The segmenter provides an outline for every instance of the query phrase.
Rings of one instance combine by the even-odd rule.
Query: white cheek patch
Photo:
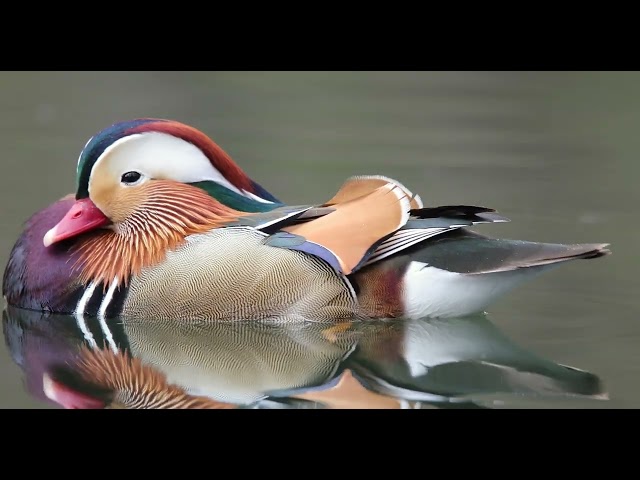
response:
[[[97,160],[92,169],[92,174],[99,165],[103,164],[111,175],[119,180],[122,175],[129,171],[137,171],[150,178],[175,180],[184,183],[190,183],[206,181],[213,181],[241,195],[246,195],[227,180],[213,165],[200,149],[188,142],[168,134],[156,132],[146,132],[121,138],[106,148]],[[91,177],[89,183],[89,193],[91,190]]]

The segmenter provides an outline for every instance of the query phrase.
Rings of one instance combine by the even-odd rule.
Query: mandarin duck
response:
[[[555,244],[491,238],[468,230],[474,225],[509,221],[489,208],[461,205],[425,207],[420,197],[396,180],[381,176],[361,176],[348,179],[333,197],[321,204],[292,206],[283,203],[252,179],[209,136],[190,126],[171,120],[141,119],[113,124],[88,140],[77,161],[75,198],[66,197],[32,216],[15,245],[4,274],[3,293],[9,304],[31,308],[100,316],[150,316],[158,318],[257,319],[284,316],[312,319],[456,317],[482,311],[502,295],[544,271],[571,260],[597,258],[608,254],[607,244]]]

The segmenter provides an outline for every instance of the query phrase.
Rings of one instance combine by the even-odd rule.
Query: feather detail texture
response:
[[[247,215],[224,206],[201,189],[177,182],[165,180],[154,180],[142,189],[130,215],[111,229],[85,237],[74,249],[73,253],[77,258],[74,267],[79,269],[82,282],[104,282],[106,290],[115,278],[126,286],[131,276],[139,274],[142,269],[159,263],[165,259],[167,251],[174,250],[183,243],[188,235],[205,232],[224,225],[228,222],[237,220],[240,215]]]

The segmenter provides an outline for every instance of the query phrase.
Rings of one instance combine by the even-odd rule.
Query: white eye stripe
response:
[[[216,170],[204,153],[193,144],[167,134],[155,132],[148,132],[141,134],[133,134],[119,139],[105,149],[93,165],[88,188],[90,194],[93,174],[97,169],[106,163],[106,169],[113,175],[118,175],[117,180],[121,183],[121,175],[129,171],[136,171],[144,175],[148,178],[163,179],[170,179],[185,183],[190,183],[210,180],[220,184],[241,195],[243,193],[233,185]]]
[[[184,183],[192,183],[208,181],[216,183],[240,195],[264,203],[274,203],[250,192],[238,188],[217,169],[203,151],[193,144],[180,138],[161,132],[144,132],[129,135],[116,140],[101,153],[93,164],[87,187],[90,195],[95,172],[100,169],[102,177],[106,175],[119,182],[123,186],[134,186],[151,179],[168,179]],[[130,171],[136,171],[142,175],[142,179],[137,183],[128,183],[122,182],[122,175]]]

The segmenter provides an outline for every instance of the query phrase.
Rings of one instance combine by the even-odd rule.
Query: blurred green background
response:
[[[613,406],[640,407],[640,309],[637,247],[640,239],[635,209],[640,197],[637,184],[640,167],[640,73],[629,72],[1,72],[0,77],[0,140],[2,147],[0,257],[3,268],[24,221],[32,213],[73,190],[76,159],[90,136],[116,121],[149,116],[179,120],[199,128],[221,145],[252,177],[286,203],[316,203],[330,198],[346,177],[356,174],[383,174],[396,178],[421,195],[426,204],[470,204],[494,207],[513,222],[477,229],[498,237],[554,242],[611,242],[614,254],[599,260],[573,262],[543,276],[504,298],[489,310],[490,319],[517,343],[557,362],[592,371],[602,377],[609,390]],[[0,349],[0,407],[40,407],[22,389],[21,374],[2,345]]]

